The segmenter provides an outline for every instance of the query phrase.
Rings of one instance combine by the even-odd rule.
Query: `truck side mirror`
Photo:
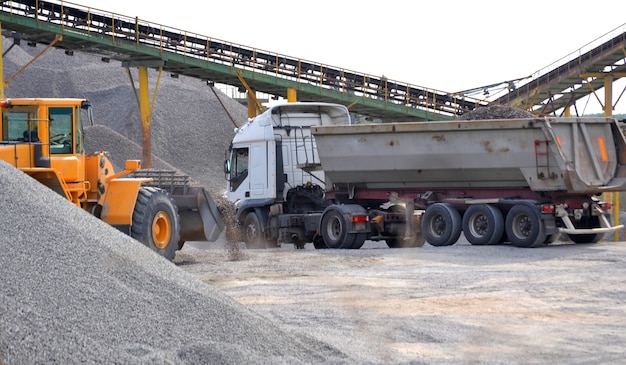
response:
[[[224,163],[224,173],[229,176],[231,168],[230,167],[230,160],[225,160]]]

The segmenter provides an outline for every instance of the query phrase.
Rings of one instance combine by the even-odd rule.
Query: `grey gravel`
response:
[[[113,364],[190,364],[219,363],[223,364],[262,363],[345,363],[349,360],[342,352],[320,341],[281,327],[278,323],[261,316],[206,285],[134,240],[71,204],[61,196],[0,160],[0,211],[4,219],[0,220],[0,279],[0,362],[8,365],[61,363],[66,364],[92,363]]]
[[[465,120],[473,120],[496,119],[504,119],[527,118],[533,118],[537,116],[525,110],[513,107],[493,105],[483,107],[479,107],[469,112],[462,114],[458,119]]]
[[[328,363],[332,364],[351,363],[350,358],[341,351],[302,332],[285,329],[281,324],[260,315],[211,288],[134,240],[71,204],[60,196],[5,163],[0,161],[0,267],[0,364],[12,365],[53,363],[160,364]],[[98,58],[76,52],[72,58],[53,48],[15,78],[6,91],[6,97],[75,97],[88,99],[93,103],[96,125],[84,128],[88,153],[106,149],[119,170],[125,159],[141,159],[141,123],[129,78],[119,63],[101,63]],[[152,119],[153,167],[167,169],[175,167],[218,195],[225,185],[222,167],[224,152],[233,134],[234,125],[212,91],[199,80],[185,78],[173,79],[164,74],[160,83]],[[12,49],[4,58],[7,78],[43,49],[23,46]],[[242,123],[246,118],[246,108],[221,94],[229,113]],[[151,89],[155,85],[157,72],[150,69]],[[4,39],[5,50],[11,41]]]

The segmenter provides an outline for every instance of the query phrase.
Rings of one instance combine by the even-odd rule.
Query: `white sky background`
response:
[[[258,1],[246,0],[207,2],[187,0],[169,1],[125,0],[73,0],[74,3],[124,15],[222,40],[315,62],[379,76],[384,75],[389,79],[449,92],[454,92],[528,76],[579,49],[619,27],[613,37],[623,32],[626,21],[626,1],[534,0],[515,2],[491,0],[401,1],[369,2],[340,0],[292,1]],[[600,105],[592,95],[585,109],[586,114],[603,112]],[[614,103],[626,85],[623,80],[613,84]],[[626,94],[617,103],[614,113],[626,113]],[[580,113],[585,107],[584,100],[578,106]]]

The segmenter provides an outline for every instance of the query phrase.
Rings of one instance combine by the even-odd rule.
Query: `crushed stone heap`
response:
[[[213,289],[129,237],[71,204],[62,197],[4,162],[0,160],[0,215],[5,218],[0,221],[0,278],[0,364],[71,364],[86,363],[121,364],[267,364],[349,363],[343,353],[324,343],[290,332]]]
[[[496,119],[506,119],[529,118],[534,118],[538,116],[522,109],[506,106],[490,105],[483,107],[479,107],[460,116],[459,119],[464,120],[473,120]]]

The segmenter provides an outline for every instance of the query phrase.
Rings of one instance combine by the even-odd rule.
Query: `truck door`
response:
[[[241,200],[247,198],[249,195],[249,184],[248,177],[249,173],[248,169],[249,163],[249,147],[238,147],[240,148],[235,148],[231,151],[229,176],[228,183],[229,189],[228,194],[231,201]]]

